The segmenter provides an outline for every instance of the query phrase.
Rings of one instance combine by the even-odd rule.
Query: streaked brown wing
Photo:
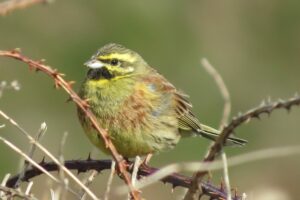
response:
[[[173,106],[176,112],[178,120],[178,126],[179,130],[195,132],[201,130],[200,124],[198,120],[193,114],[191,111],[192,106],[188,99],[188,95],[184,94],[183,92],[179,91],[169,82],[161,75],[159,74],[154,70],[153,69],[152,75],[145,77],[145,81],[149,83],[150,84],[155,84],[155,89],[162,93],[164,97],[165,96],[171,97],[169,102],[165,102],[163,103],[173,104]]]

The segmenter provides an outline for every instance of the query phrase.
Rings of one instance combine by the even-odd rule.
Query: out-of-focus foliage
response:
[[[120,43],[138,52],[153,66],[179,88],[189,94],[194,106],[194,111],[202,122],[217,127],[222,111],[223,102],[214,82],[201,67],[199,58],[206,57],[219,70],[229,89],[232,99],[233,115],[257,105],[264,99],[286,98],[299,91],[300,83],[299,75],[300,71],[300,2],[291,0],[283,1],[274,0],[260,1],[213,1],[209,0],[197,1],[176,1],[172,0],[158,1],[124,0],[98,1],[58,0],[49,5],[37,5],[23,10],[19,10],[0,18],[0,49],[11,49],[20,47],[26,55],[38,59],[45,58],[48,64],[66,74],[67,79],[76,81],[78,85],[85,75],[86,70],[83,64],[100,46],[110,42]],[[30,72],[24,65],[12,60],[0,58],[0,81],[18,80],[23,88],[19,91],[5,91],[0,100],[0,109],[9,114],[25,128],[34,135],[43,121],[47,122],[48,130],[41,142],[53,152],[57,151],[63,132],[68,130],[69,134],[64,150],[65,159],[85,158],[93,149],[84,134],[78,122],[74,105],[65,102],[68,97],[61,91],[55,91],[52,80],[42,74]],[[296,199],[299,195],[300,159],[296,156],[284,158],[266,160],[230,168],[230,178],[233,186],[249,194],[254,193],[267,185],[272,190],[277,188],[291,199]],[[255,120],[237,130],[238,136],[249,140],[249,144],[243,148],[227,148],[228,156],[270,147],[296,145],[300,143],[299,128],[300,108],[294,108],[290,114],[285,111],[277,111],[268,118],[264,118],[260,121]],[[183,139],[174,150],[155,156],[150,164],[157,166],[175,162],[200,160],[205,153],[209,142],[198,138]],[[16,173],[18,169],[18,157],[4,145],[0,144],[0,180],[6,172]],[[173,199],[183,191],[177,188],[172,195],[168,187],[162,187],[158,184],[146,189],[143,195],[150,200],[154,190],[162,199]],[[1,134],[26,150],[28,149],[28,141],[7,124],[6,128],[0,129]],[[93,187],[97,188],[106,181],[106,176],[100,175]],[[220,176],[214,175],[216,183],[220,182]],[[97,158],[108,157],[97,152]],[[35,159],[41,159],[41,155],[37,153]],[[0,124],[5,122],[1,119]]]

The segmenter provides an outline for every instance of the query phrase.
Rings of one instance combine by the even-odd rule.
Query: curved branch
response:
[[[238,127],[244,123],[254,118],[260,119],[260,117],[263,113],[270,115],[274,110],[282,108],[289,111],[293,105],[300,105],[300,96],[296,95],[296,96],[284,101],[285,100],[280,100],[276,102],[271,102],[267,104],[263,103],[259,106],[246,112],[246,113],[242,114],[237,117],[233,118],[231,122],[226,126],[224,127],[219,136],[209,149],[209,151],[204,160],[206,162],[213,161],[215,158],[221,151],[227,139],[234,131]],[[194,199],[195,195],[199,189],[198,190],[198,185],[201,181],[204,176],[209,172],[207,171],[201,171],[195,174],[194,174],[191,186],[185,197],[185,200],[190,199]]]
[[[13,58],[17,60],[21,61],[27,64],[30,69],[43,72],[49,76],[54,80],[56,88],[63,88],[70,96],[71,100],[73,100],[76,104],[85,114],[90,120],[95,129],[96,129],[103,140],[106,146],[110,152],[115,161],[116,161],[119,172],[121,173],[124,180],[129,187],[131,196],[136,200],[140,199],[139,192],[132,187],[131,181],[128,173],[126,169],[126,161],[122,157],[117,151],[115,147],[111,141],[107,132],[107,131],[100,126],[99,125],[96,118],[90,109],[88,103],[80,98],[77,94],[72,88],[72,82],[68,82],[63,79],[64,74],[60,73],[56,70],[46,65],[44,65],[42,61],[35,61],[21,54],[18,49],[11,51],[0,51],[0,56]]]
[[[75,170],[79,173],[85,172],[89,170],[96,170],[99,172],[111,168],[111,160],[94,160],[90,158],[86,160],[70,160],[64,162],[65,167],[71,170]],[[208,196],[212,199],[221,200],[226,199],[227,194],[223,187],[218,188],[207,182],[202,182],[201,186],[203,193]],[[168,176],[161,180],[163,182],[172,184],[173,188],[180,186],[180,187],[189,188],[191,184],[192,180],[190,177],[185,176],[175,173],[169,176]],[[21,181],[28,181],[31,179],[44,173],[38,169],[33,167],[25,171],[24,179],[23,177]],[[138,178],[150,175],[154,173],[159,170],[159,169],[143,165],[141,165],[138,172]],[[48,171],[58,171],[59,167],[53,162],[45,162],[44,160],[38,164]],[[9,179],[6,184],[7,187],[14,187],[15,183],[19,177],[19,173]],[[234,200],[241,200],[241,196],[236,196],[231,199]]]
[[[229,125],[225,126],[222,131],[220,135],[213,145],[212,145],[208,154],[205,159],[205,161],[210,161],[214,160],[215,156],[220,152],[228,137],[233,133],[235,129],[244,123],[254,118],[256,118],[260,119],[260,116],[265,113],[266,114],[270,115],[274,110],[283,108],[289,111],[293,105],[300,105],[300,96],[296,95],[296,96],[291,98],[287,100],[280,100],[276,102],[271,102],[267,104],[263,103],[259,106],[246,112],[246,113],[242,114],[237,117],[233,118]]]

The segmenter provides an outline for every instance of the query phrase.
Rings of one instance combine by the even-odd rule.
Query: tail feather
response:
[[[220,133],[220,131],[212,128],[208,126],[204,125],[201,124],[201,129],[198,130],[199,135],[200,134],[204,137],[214,141],[216,140]],[[245,145],[248,141],[243,139],[232,136],[228,138],[227,139],[225,145],[231,146],[232,145],[236,145],[241,146]]]

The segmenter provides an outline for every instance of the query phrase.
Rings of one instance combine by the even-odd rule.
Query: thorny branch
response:
[[[71,160],[64,163],[65,167],[71,170],[75,170],[79,173],[85,172],[89,170],[95,170],[100,172],[106,169],[110,169],[112,161],[110,160],[94,160],[89,157],[87,160]],[[227,194],[223,187],[218,188],[210,183],[208,182],[202,182],[201,187],[204,194],[208,196],[212,199],[218,200],[222,200],[226,199]],[[166,177],[161,180],[163,182],[172,184],[173,189],[178,186],[182,187],[189,188],[191,184],[192,178],[175,173]],[[141,165],[138,172],[138,178],[139,178],[151,175],[159,170],[159,169],[151,167],[145,165]],[[32,168],[27,170],[24,177],[21,181],[28,181],[32,178],[42,174],[42,172],[33,166]],[[59,171],[59,166],[52,162],[47,162],[43,161],[39,163],[41,166],[49,172],[52,171]],[[6,186],[9,187],[13,187],[15,183],[19,176],[17,175],[12,177],[7,181]],[[241,200],[241,196],[234,196],[231,200]],[[132,166],[132,163],[128,163]],[[132,168],[130,170],[132,173]]]
[[[70,97],[77,105],[86,115],[90,120],[95,129],[96,129],[103,140],[106,146],[110,152],[117,164],[118,169],[124,180],[129,187],[131,196],[136,200],[140,199],[140,195],[138,191],[133,189],[129,175],[126,169],[127,163],[117,151],[115,147],[111,141],[107,132],[107,131],[100,126],[99,125],[96,118],[89,108],[87,101],[82,100],[72,88],[72,82],[68,82],[63,79],[64,74],[59,73],[56,69],[52,69],[50,66],[44,65],[42,61],[35,61],[25,56],[20,53],[19,49],[9,51],[0,51],[0,56],[13,58],[28,64],[30,69],[43,72],[49,76],[54,79],[55,84],[56,88],[63,88],[70,96]]]
[[[295,95],[295,97],[293,97],[287,100],[279,100],[276,102],[270,102],[266,104],[264,101],[260,106],[250,110],[243,114],[241,114],[237,117],[233,118],[231,122],[226,126],[224,127],[219,136],[210,148],[209,151],[204,160],[205,162],[209,162],[214,160],[216,156],[220,153],[227,139],[234,131],[237,127],[250,120],[254,118],[260,119],[261,115],[265,113],[266,114],[270,115],[274,110],[282,108],[287,110],[289,111],[293,105],[300,105],[300,97],[299,95]],[[208,172],[209,171],[201,171],[194,175],[193,182],[188,192],[191,196],[191,194],[196,194],[198,189],[198,185],[200,184],[202,179]]]
[[[8,14],[8,13],[18,9],[23,9],[35,4],[43,4],[48,3],[51,1],[49,0],[6,0],[8,1],[1,2],[0,5],[0,16],[3,16]]]
[[[226,140],[234,131],[237,127],[250,120],[254,118],[260,119],[261,115],[265,113],[266,114],[270,115],[274,110],[283,108],[289,111],[293,105],[300,105],[300,96],[296,95],[293,97],[287,100],[279,100],[276,102],[264,103],[264,102],[259,106],[256,108],[250,110],[243,114],[241,114],[237,117],[233,118],[229,125],[225,126],[220,135],[216,141],[213,146],[211,146],[209,154],[206,156],[205,161],[209,161],[213,160],[220,151]]]
[[[103,139],[117,164],[119,170],[131,190],[131,194],[134,199],[140,199],[138,192],[132,188],[131,182],[128,175],[126,165],[127,164],[117,152],[114,146],[110,140],[106,131],[98,125],[95,117],[89,109],[87,102],[80,99],[78,95],[71,89],[71,82],[67,82],[62,78],[63,74],[58,73],[57,71],[45,65],[41,62],[32,60],[22,55],[17,51],[0,51],[0,56],[11,57],[26,63],[29,65],[30,69],[34,69],[37,71],[42,71],[54,79],[56,88],[61,87],[69,94],[71,98],[85,113],[90,119],[95,128]],[[208,153],[204,160],[206,162],[213,161],[215,158],[221,151],[226,140],[234,131],[237,127],[253,118],[259,118],[264,113],[270,115],[273,110],[282,108],[290,110],[293,105],[300,105],[300,97],[296,95],[296,96],[285,101],[281,100],[277,102],[271,102],[267,104],[263,104],[233,119],[228,125],[223,128],[220,135],[210,148]],[[200,187],[202,189],[202,193],[211,197],[211,199],[226,199],[226,192],[222,189],[224,188],[218,189],[208,183],[203,183],[202,179],[209,171],[200,171],[192,178],[186,177],[178,174],[174,174],[163,179],[161,181],[171,183],[173,187],[180,186],[189,188],[192,194],[196,194],[196,190]],[[104,169],[109,169],[111,165],[111,161],[98,161],[89,159],[85,161],[71,161],[65,162],[66,167],[70,169],[77,169],[79,173],[90,169],[94,169],[100,171]],[[157,169],[145,166],[142,166],[138,171],[139,176],[146,176],[154,173]],[[42,173],[34,167],[31,169],[27,170],[23,180],[27,180]],[[57,171],[59,167],[55,164],[42,162],[41,165],[50,171]],[[13,183],[14,184],[18,177],[18,175],[7,182],[8,186]],[[232,199],[237,200],[241,198],[235,195]],[[98,162],[102,162],[102,164],[96,163]]]

